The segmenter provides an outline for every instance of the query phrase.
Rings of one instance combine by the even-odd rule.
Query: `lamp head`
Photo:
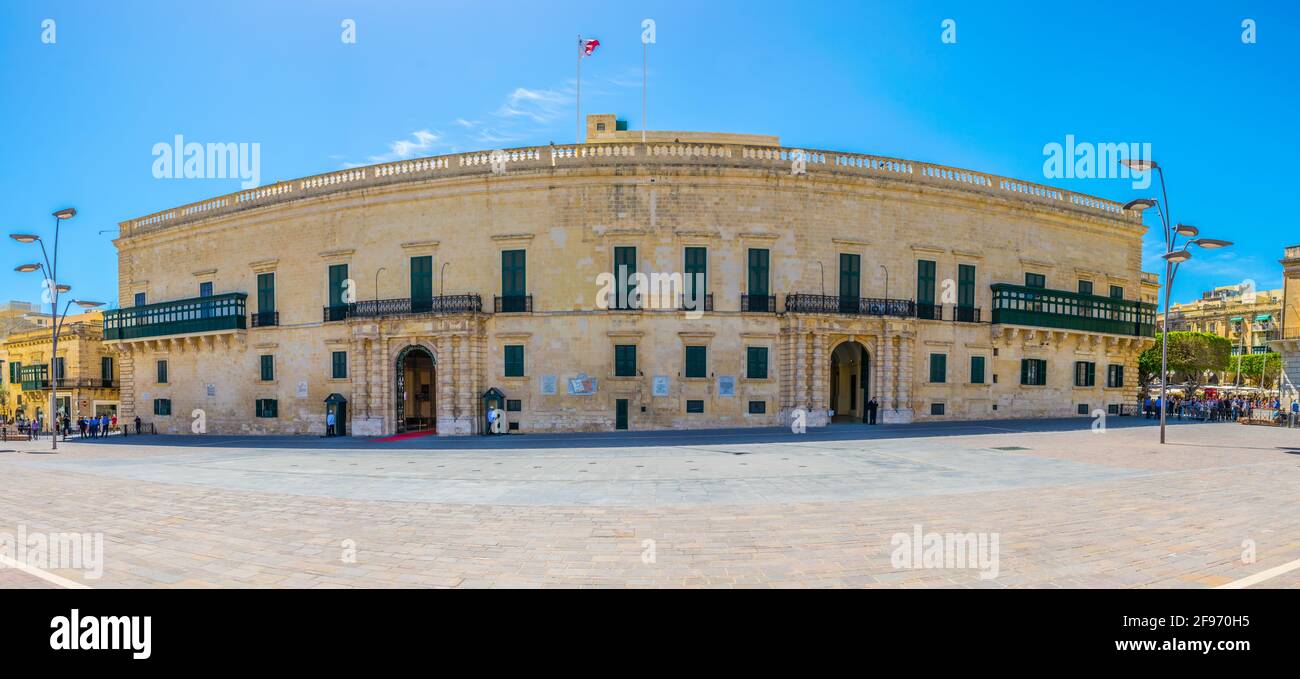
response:
[[[1182,224],[1178,224],[1174,229],[1175,233],[1187,237],[1194,237],[1199,234],[1199,230],[1194,226]]]
[[[102,302],[91,301],[85,300],[73,300],[73,303],[84,309],[92,309],[98,307],[103,306]]]
[[[1158,164],[1154,160],[1132,159],[1127,159],[1120,161],[1134,172],[1146,172],[1157,168]]]
[[[66,284],[56,284],[55,288],[57,292],[61,294],[69,292],[71,290],[71,286]]]
[[[23,264],[15,267],[15,271],[25,273],[38,271],[42,268],[40,264]]]
[[[75,208],[68,207],[57,211],[52,214],[59,220],[66,220],[76,216],[77,212]]]
[[[1216,249],[1230,246],[1234,243],[1230,241],[1208,238],[1199,238],[1189,242],[1207,249]]]
[[[20,243],[29,244],[35,242],[40,241],[40,237],[32,234],[10,234],[10,238],[11,238]]]
[[[1156,200],[1144,198],[1139,198],[1128,202],[1123,207],[1124,210],[1136,209],[1140,211],[1156,206]]]
[[[1192,258],[1192,254],[1188,251],[1184,249],[1179,249],[1161,256],[1169,263],[1179,263],[1187,261]]]

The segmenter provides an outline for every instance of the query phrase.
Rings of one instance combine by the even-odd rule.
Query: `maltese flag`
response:
[[[580,41],[580,48],[582,51],[584,56],[591,56],[600,43],[597,39],[589,39],[584,41]]]

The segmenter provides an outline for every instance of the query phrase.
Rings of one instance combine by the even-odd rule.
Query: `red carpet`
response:
[[[373,440],[372,442],[381,443],[401,441],[427,436],[436,435],[436,430],[421,430],[423,431],[408,432],[394,435]]]

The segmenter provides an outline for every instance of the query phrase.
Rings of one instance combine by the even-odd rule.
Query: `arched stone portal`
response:
[[[855,341],[846,341],[835,347],[831,354],[829,408],[834,411],[833,423],[865,421],[866,402],[870,397],[870,356],[865,346]]]
[[[419,346],[408,346],[397,355],[395,375],[395,420],[397,433],[417,431],[432,431],[436,429],[436,367],[434,357],[426,348]]]

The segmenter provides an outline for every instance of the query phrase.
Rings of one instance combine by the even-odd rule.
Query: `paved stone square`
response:
[[[0,443],[0,533],[103,533],[103,576],[95,580],[75,569],[49,568],[47,573],[93,587],[1208,587],[1296,587],[1300,580],[1300,546],[1300,431],[1229,424],[1172,423],[1166,447],[1149,421],[1113,417],[1105,433],[1090,431],[1091,419],[830,427],[798,435],[778,429],[415,439],[391,444],[359,439],[146,436],[67,442],[51,455],[48,441]],[[996,535],[999,547],[996,578],[967,567],[906,568],[892,563],[896,536],[922,533]],[[62,581],[3,566],[0,587],[58,587]]]

